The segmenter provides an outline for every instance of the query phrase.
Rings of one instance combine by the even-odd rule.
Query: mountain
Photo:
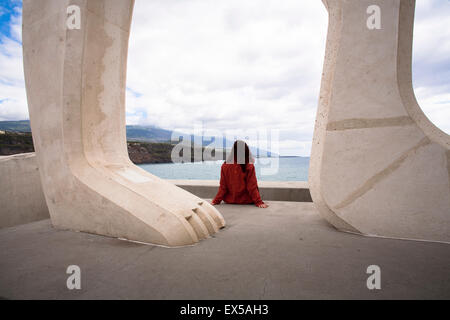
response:
[[[127,140],[130,141],[156,143],[166,143],[175,144],[175,142],[171,142],[173,131],[168,130],[152,126],[128,125],[126,126]],[[30,124],[30,120],[23,120],[21,121],[0,121],[0,131],[6,131],[18,133],[23,132],[31,132]],[[274,153],[270,154],[270,152],[250,146],[251,151],[256,158],[258,154],[264,156],[268,154],[273,157],[278,156]],[[213,143],[216,148],[223,148],[223,145],[232,146],[233,142],[223,139]],[[213,142],[210,141],[202,141],[202,147],[205,147]],[[194,141],[194,136],[191,136],[192,141]]]
[[[171,140],[172,131],[167,130],[159,128],[152,126],[137,126],[131,125],[126,127],[127,133],[127,139],[130,140],[152,142],[167,142]],[[30,120],[24,120],[20,121],[0,121],[0,131],[19,132],[31,132],[30,124]]]
[[[139,141],[154,142],[166,142],[171,141],[172,131],[167,130],[159,128],[152,126],[148,126],[126,125],[127,136],[127,140]]]
[[[0,129],[1,131],[20,132],[31,132],[30,124],[29,120],[25,120],[21,121],[0,121]]]

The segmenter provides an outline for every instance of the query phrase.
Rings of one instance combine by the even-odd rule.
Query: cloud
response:
[[[127,83],[127,124],[155,125],[167,129],[178,129],[189,133],[197,123],[223,132],[241,129],[279,130],[281,154],[309,155],[319,93],[327,27],[327,13],[321,1],[275,0],[217,1],[195,0],[136,0],[129,51]],[[414,86],[418,100],[427,116],[442,129],[450,133],[449,95],[450,86],[450,31],[446,22],[450,14],[450,2],[438,0],[417,0],[413,63]],[[28,118],[23,77],[21,38],[21,13],[17,11],[8,22],[8,32],[0,35],[0,120],[16,120]]]
[[[9,32],[6,34],[0,34],[0,120],[20,120],[29,118],[28,113],[27,103],[24,80],[21,37],[21,7],[13,5],[12,9],[8,10],[3,9],[3,15],[10,15],[7,20],[9,24]],[[20,2],[14,1],[15,5],[20,5]]]
[[[450,16],[450,1],[429,0],[427,1],[417,1],[416,6],[416,12],[414,32],[413,55],[413,81],[416,97],[422,109],[431,121],[441,129],[450,135],[450,30],[448,27],[448,20]]]
[[[276,129],[293,132],[305,133],[304,139],[311,139],[319,91],[327,24],[327,12],[320,2],[287,0],[283,1],[266,0],[263,5],[258,1],[238,1],[214,2],[198,0],[180,1],[138,1],[136,3],[130,43],[128,73],[128,86],[143,94],[138,99],[128,94],[127,107],[133,113],[145,110],[148,118],[134,118],[140,124],[155,124],[165,128],[192,131],[194,123],[204,123],[205,126],[223,131],[234,129],[254,129],[268,130]]]

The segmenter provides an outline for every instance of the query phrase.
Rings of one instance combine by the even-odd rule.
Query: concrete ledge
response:
[[[0,175],[1,179],[0,188],[0,228],[9,227],[50,218],[40,180],[39,171],[34,153],[27,153],[17,155],[0,157]]]
[[[262,199],[269,201],[309,202],[313,202],[312,201],[307,182],[297,181],[284,182],[270,181],[259,181],[258,183]],[[209,199],[214,198],[218,190],[219,185],[219,181],[215,180],[169,180],[169,181],[186,190],[202,198]]]

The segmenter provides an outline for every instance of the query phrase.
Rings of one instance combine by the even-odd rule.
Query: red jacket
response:
[[[221,168],[221,174],[219,191],[213,201],[213,204],[219,204],[222,200],[231,204],[248,204],[253,203],[257,206],[264,203],[261,199],[258,188],[254,164],[246,164],[246,173],[242,172],[240,164],[230,164],[224,163]]]

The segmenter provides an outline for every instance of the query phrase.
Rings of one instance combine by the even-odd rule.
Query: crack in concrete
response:
[[[401,126],[405,126],[414,124],[414,121],[408,116],[401,116],[399,117],[386,118],[368,119],[356,119],[347,119],[328,123],[327,127],[327,131],[339,131],[355,129],[374,128],[386,127]]]
[[[259,300],[261,300],[265,297],[266,293],[267,281],[267,277],[265,277],[264,280],[263,290],[259,297]]]
[[[383,180],[400,167],[403,162],[409,157],[415,153],[418,149],[431,143],[428,137],[425,137],[417,144],[408,150],[395,160],[388,166],[384,169],[377,173],[366,181],[362,186],[353,192],[345,199],[340,203],[333,208],[340,209],[345,207],[349,205],[372,189],[375,185]]]

